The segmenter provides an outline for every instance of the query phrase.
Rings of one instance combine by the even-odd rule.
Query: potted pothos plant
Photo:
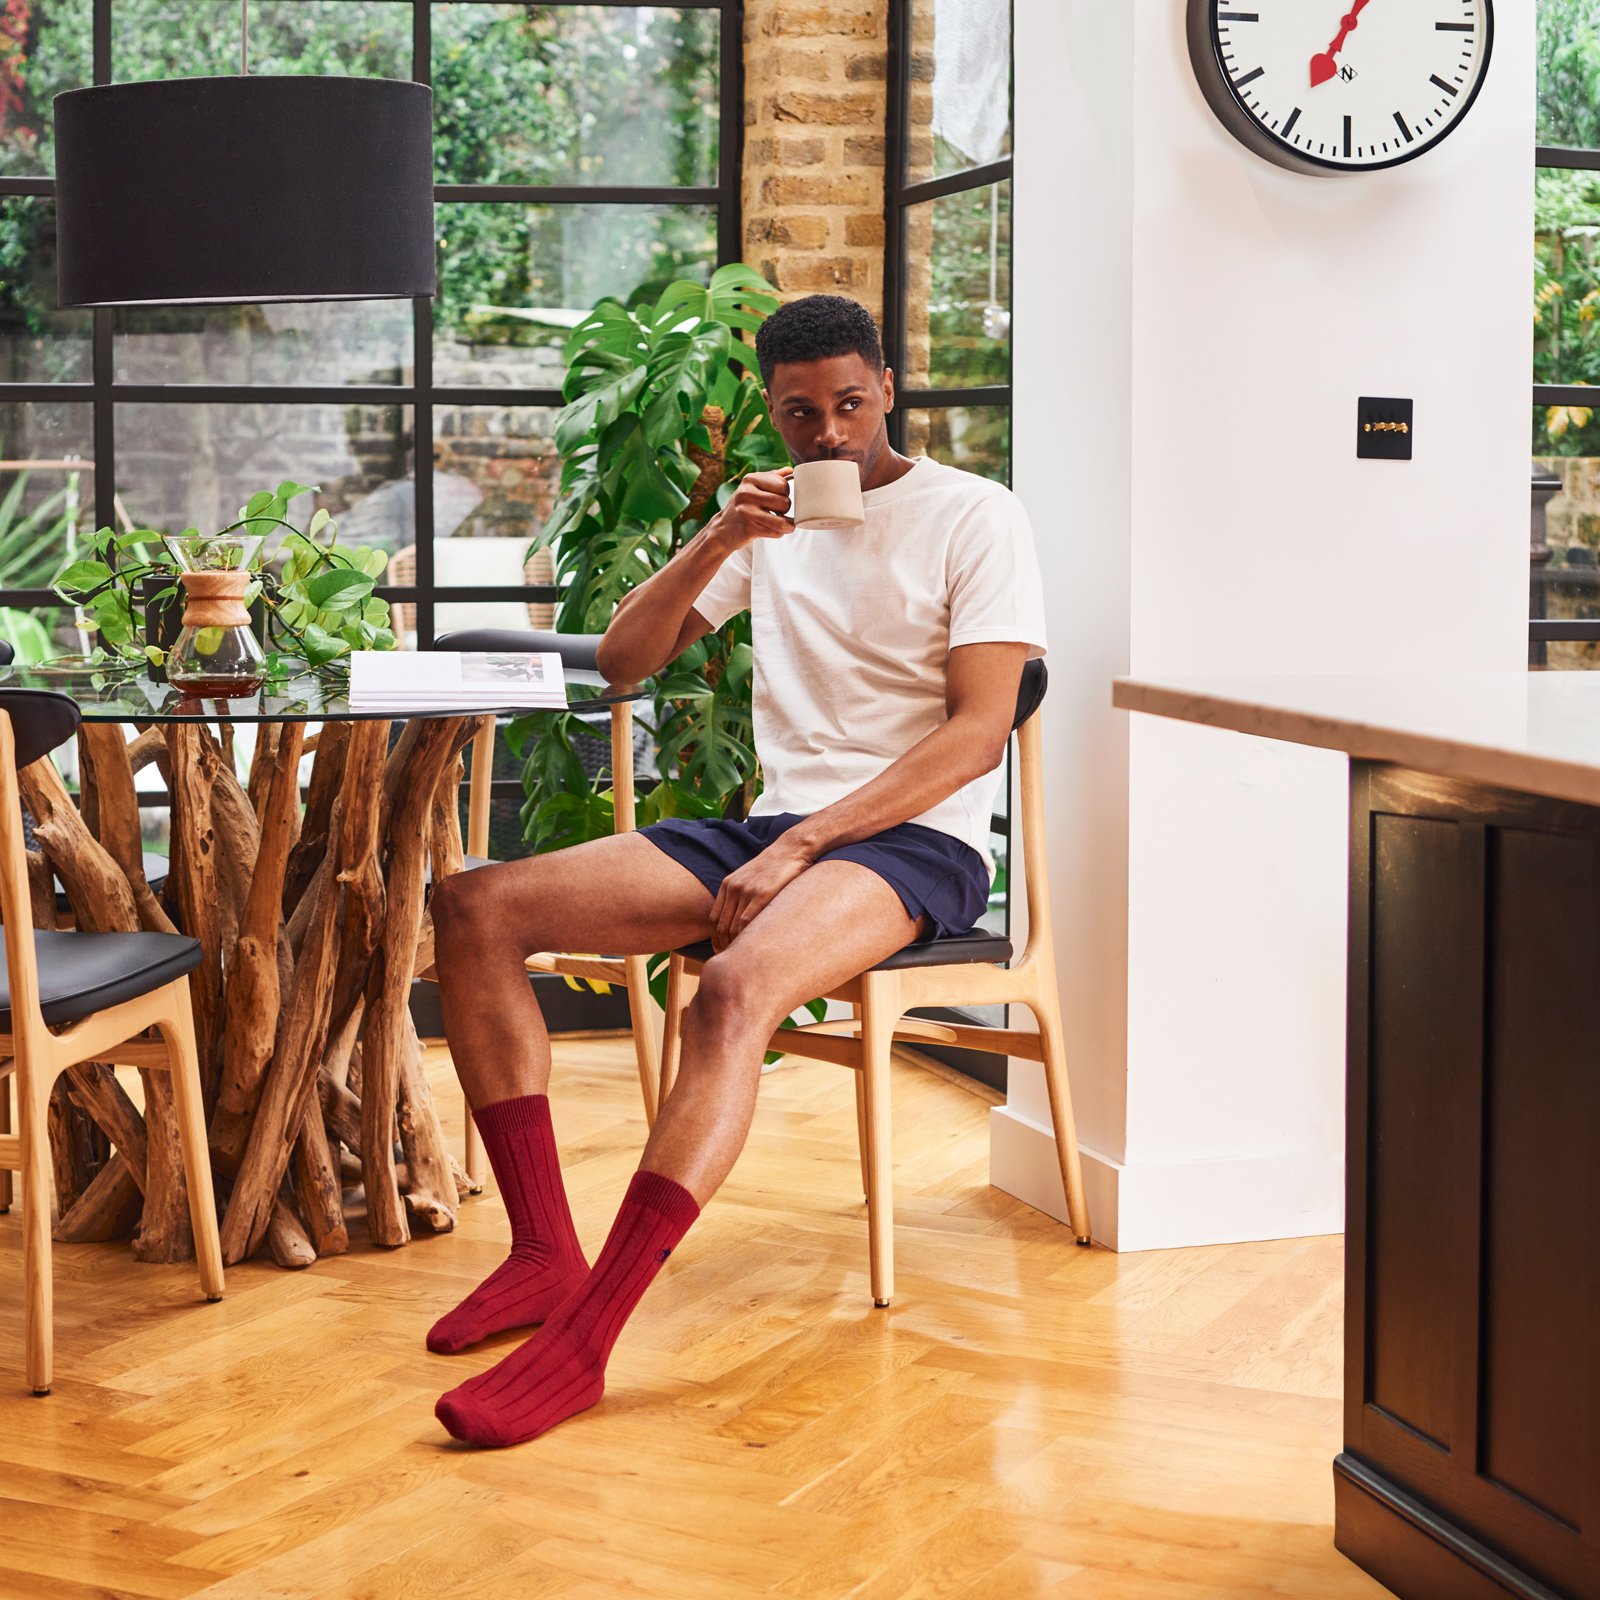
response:
[[[235,521],[209,537],[220,539],[235,533],[264,536],[286,529],[276,557],[281,565],[259,564],[244,601],[262,607],[269,676],[281,676],[303,664],[317,669],[337,663],[354,649],[393,649],[396,641],[389,624],[389,603],[372,592],[388,561],[380,548],[339,546],[335,521],[326,509],[317,509],[302,529],[287,517],[290,502],[317,489],[290,480],[252,495]],[[161,668],[167,651],[157,618],[180,607],[176,565],[164,549],[160,532],[148,529],[118,530],[103,526],[52,582],[56,593],[83,613],[82,627],[98,641],[90,664]],[[184,529],[181,538],[202,538],[194,527]]]
[[[656,572],[721,508],[746,472],[787,466],[790,459],[763,400],[753,347],[740,336],[754,332],[779,303],[772,286],[746,264],[718,268],[708,284],[675,281],[652,304],[603,299],[571,333],[564,351],[568,369],[554,435],[563,464],[558,502],[534,546],[552,545],[562,592],[556,620],[561,632],[602,632],[625,594]],[[718,816],[747,810],[759,786],[750,709],[751,653],[748,616],[743,615],[688,649],[656,683],[647,719],[654,732],[659,780],[639,793],[636,820],[642,824],[667,816]],[[507,738],[523,763],[525,837],[536,852],[560,848],[613,832],[610,780],[591,779],[571,741],[585,726],[570,713],[538,713],[512,721]]]

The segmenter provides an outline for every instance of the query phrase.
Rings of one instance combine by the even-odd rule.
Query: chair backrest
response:
[[[10,719],[14,744],[14,759],[17,770],[24,767],[66,742],[76,731],[81,719],[78,704],[66,695],[44,690],[0,687],[0,708]]]
[[[435,642],[437,648],[465,652],[550,652],[560,655],[564,668],[571,670],[597,671],[596,654],[603,635],[597,634],[575,634],[541,630],[481,628],[456,631],[441,635]]]
[[[1041,705],[1048,686],[1048,673],[1043,659],[1032,659],[1024,664],[1012,727],[1015,733]]]
[[[42,1027],[35,948],[31,935],[32,919],[17,772],[70,738],[81,720],[78,705],[67,696],[47,691],[0,688],[0,920],[8,931],[6,953],[14,1031],[28,1018]]]
[[[1013,725],[1017,743],[1023,878],[1029,915],[1028,943],[1022,959],[1037,953],[1047,959],[1050,939],[1049,893],[1044,818],[1041,724],[1037,714],[1048,687],[1048,674],[1043,660],[1031,660],[1024,665]],[[1014,859],[1010,864],[1012,885],[1018,881]]]

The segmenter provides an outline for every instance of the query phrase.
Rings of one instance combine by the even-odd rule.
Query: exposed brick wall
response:
[[[775,284],[785,300],[816,291],[846,294],[862,302],[881,320],[883,309],[883,178],[888,0],[831,0],[821,5],[795,0],[747,0],[745,42],[745,152],[743,182],[745,258]]]

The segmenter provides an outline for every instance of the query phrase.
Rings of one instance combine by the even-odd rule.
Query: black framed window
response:
[[[317,485],[344,538],[390,551],[385,585],[404,644],[423,648],[448,627],[545,620],[556,597],[548,558],[526,553],[554,498],[560,470],[552,439],[566,333],[595,299],[708,272],[741,254],[742,8],[738,0],[679,0],[668,6],[597,1],[535,5],[436,0],[257,0],[250,8],[250,68],[260,73],[333,73],[416,78],[434,88],[438,296],[431,300],[57,312],[49,100],[84,83],[236,71],[239,7],[233,0],[29,0],[0,14],[0,625],[26,652],[74,650],[84,642],[45,585],[74,541],[94,525],[221,525],[252,490],[290,476]],[[263,218],[314,237],[337,217]]]
[[[1600,665],[1600,299],[1600,0],[1538,0],[1533,314],[1534,342],[1530,548],[1530,665],[1536,668],[1590,668]]]
[[[894,447],[1010,484],[1011,410],[1012,7],[1008,2],[980,8],[947,0],[890,0],[886,160],[885,352],[896,375],[896,409],[889,420]],[[983,927],[1010,934],[1010,761],[990,832],[996,874]],[[993,1085],[1003,1083],[1003,1062],[969,1053],[957,1065]]]

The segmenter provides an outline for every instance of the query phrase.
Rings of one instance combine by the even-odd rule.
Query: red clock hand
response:
[[[1310,86],[1315,87],[1333,78],[1337,72],[1335,57],[1344,44],[1348,33],[1358,25],[1358,17],[1369,0],[1354,0],[1350,11],[1342,17],[1339,31],[1329,46],[1327,52],[1312,56],[1310,63]]]

